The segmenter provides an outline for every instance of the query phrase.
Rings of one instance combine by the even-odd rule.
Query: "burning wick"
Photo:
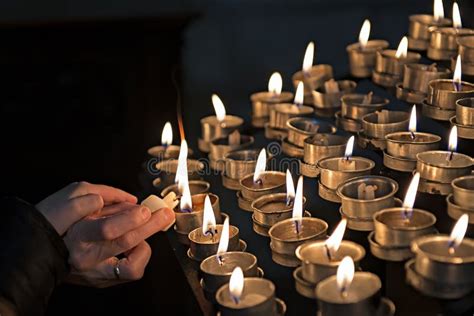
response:
[[[346,298],[348,297],[348,291],[351,285],[354,275],[355,269],[353,259],[349,256],[345,256],[342,260],[337,270],[336,278],[337,286],[339,289],[341,297]]]
[[[327,257],[328,257],[329,261],[332,261],[332,256],[329,248],[327,244],[325,244],[325,248]]]
[[[300,235],[301,229],[301,224],[299,220],[295,220],[295,224],[296,234],[299,235]]]
[[[416,137],[413,131],[410,131],[410,136],[412,140],[415,140]]]
[[[222,255],[218,255],[217,257],[219,265],[222,266],[224,263],[224,258],[223,260]]]

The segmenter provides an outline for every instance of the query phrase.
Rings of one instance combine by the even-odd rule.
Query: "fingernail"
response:
[[[163,215],[165,218],[166,222],[170,223],[161,231],[166,231],[171,227],[172,227],[175,222],[175,215],[173,210],[167,208],[165,209],[164,210]]]
[[[141,210],[143,218],[146,219],[147,219],[151,216],[151,212],[147,207],[143,207]]]

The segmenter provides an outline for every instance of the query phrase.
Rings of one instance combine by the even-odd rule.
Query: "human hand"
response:
[[[103,206],[122,202],[137,203],[136,197],[124,191],[109,186],[92,184],[85,182],[75,182],[67,186],[38,203],[36,207],[46,218],[60,235],[64,234],[70,226],[84,217],[102,209]]]
[[[151,248],[144,240],[155,233],[169,226],[174,220],[175,215],[171,209],[163,208],[151,214],[150,210],[146,207],[125,202],[104,207],[101,212],[87,217],[73,225],[68,231],[64,238],[67,247],[70,253],[69,262],[71,266],[71,275],[68,281],[72,283],[100,287],[105,287],[141,278],[151,255]],[[118,266],[120,273],[119,278],[113,271]],[[125,257],[119,260],[116,256],[122,253]]]

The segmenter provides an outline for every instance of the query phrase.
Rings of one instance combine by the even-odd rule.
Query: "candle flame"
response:
[[[444,18],[444,10],[443,1],[441,0],[434,0],[434,5],[433,3],[434,9],[433,7],[434,15],[434,20],[437,22],[442,19]]]
[[[405,208],[405,214],[408,216],[405,216],[409,218],[412,213],[418,187],[420,179],[420,173],[416,172],[413,177],[408,187],[403,203],[403,208]]]
[[[172,127],[170,122],[166,122],[163,129],[161,137],[161,142],[163,146],[168,146],[172,144],[173,138],[173,134]]]
[[[454,253],[455,248],[457,248],[461,243],[465,235],[468,225],[469,216],[467,214],[463,214],[457,221],[451,232],[449,240],[449,243],[450,253]]]
[[[180,204],[180,210],[183,211],[192,211],[192,199],[189,186],[187,174],[183,179],[183,181],[178,182],[178,188],[181,193]]]
[[[253,178],[254,183],[258,182],[260,179],[261,174],[265,171],[266,167],[266,162],[267,158],[266,155],[266,151],[264,147],[260,152],[258,156],[254,173]]]
[[[295,197],[293,207],[292,215],[292,219],[295,220],[297,226],[297,230],[301,227],[303,214],[303,176],[300,176],[298,180],[297,185]]]
[[[454,2],[452,8],[453,27],[456,28],[462,28],[462,24],[459,7],[457,3],[458,2]]]
[[[359,42],[362,48],[365,48],[366,46],[370,35],[371,25],[370,21],[367,19],[365,19],[361,28],[359,35]]]
[[[457,148],[457,137],[458,139],[457,127],[455,124],[451,129],[449,136],[449,141],[448,150],[452,152],[455,152]]]
[[[396,54],[396,58],[405,58],[407,57],[408,49],[408,39],[405,35],[401,40],[397,49]]]
[[[352,156],[354,144],[354,136],[351,136],[348,141],[346,147],[344,156],[348,159]]]
[[[347,221],[346,219],[342,219],[330,237],[326,240],[325,244],[330,254],[333,254],[337,252],[339,248],[343,238],[346,229]]]
[[[308,43],[305,53],[303,63],[302,69],[304,73],[305,73],[309,72],[313,64],[314,54],[314,41],[313,43],[312,41]]]
[[[283,82],[282,83],[282,78],[279,72],[274,72],[271,76],[268,83],[268,91],[274,94],[279,95],[281,94]]]
[[[180,183],[187,183],[188,181],[187,157],[188,155],[188,147],[187,143],[185,139],[184,138],[181,142],[180,150],[178,158],[178,164],[175,179],[175,183],[179,184],[178,185],[178,189],[182,184]],[[180,190],[181,194],[182,192],[182,187]]]
[[[222,232],[221,230],[221,235],[218,247],[217,254],[219,260],[220,260],[219,257],[225,253],[227,252],[229,240],[229,218],[227,217],[224,222]]]
[[[411,133],[415,133],[416,132],[417,124],[416,105],[413,105],[410,117],[409,124],[409,130]]]
[[[236,267],[235,267],[231,275],[229,282],[229,289],[230,295],[236,303],[238,303],[242,294],[244,286],[244,278],[242,269],[238,266]]]
[[[298,82],[298,83],[294,99],[294,104],[300,106],[298,105],[302,105],[304,101],[304,84],[302,81]]]
[[[459,55],[458,54],[456,61],[454,73],[453,75],[454,87],[456,91],[460,91],[461,87],[462,69],[461,70],[462,66],[461,56]]]
[[[286,174],[286,181],[287,199],[287,203],[291,201],[295,198],[295,190],[292,175],[289,169],[287,169]]]
[[[207,235],[209,231],[214,232],[216,227],[216,222],[212,205],[210,200],[209,195],[206,195],[204,203],[203,221],[202,232],[205,235]]]
[[[337,270],[336,279],[337,285],[342,295],[344,296],[347,292],[351,284],[354,277],[355,269],[353,259],[349,256],[345,256],[342,260]]]
[[[213,94],[211,100],[212,98],[212,104],[213,104],[216,115],[218,121],[221,122],[225,119],[226,113],[225,107],[222,101],[217,94]]]

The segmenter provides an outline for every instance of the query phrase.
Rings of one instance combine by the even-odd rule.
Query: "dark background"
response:
[[[147,147],[159,143],[164,121],[171,121],[177,136],[176,115],[177,95],[181,96],[186,133],[190,147],[196,150],[200,126],[198,118],[213,113],[210,96],[214,91],[220,95],[229,112],[249,119],[250,109],[248,97],[251,92],[265,90],[270,73],[277,70],[283,74],[286,90],[291,89],[290,77],[301,65],[306,43],[312,39],[316,44],[316,63],[331,63],[337,77],[347,74],[346,45],[356,41],[363,20],[368,17],[372,23],[371,38],[387,39],[394,48],[408,29],[409,14],[432,12],[432,0],[402,0],[236,1],[40,1],[26,0],[0,2],[0,135],[2,147],[0,190],[1,195],[17,195],[34,203],[72,181],[84,180],[117,186],[137,194],[142,191],[138,177]],[[145,280],[111,290],[88,290],[66,287],[54,296],[50,314],[64,315],[65,308],[73,314],[120,313],[155,314],[159,306],[168,306],[178,313],[192,310],[192,304],[183,304],[182,298],[190,295],[178,265],[163,236],[157,236],[155,241],[160,247],[154,254],[156,264],[148,269]],[[460,0],[459,4],[465,26],[474,26],[474,1]],[[445,14],[451,16],[451,1],[445,1]],[[131,296],[133,300],[116,299],[124,293]],[[71,310],[71,297],[77,297],[77,305]]]

